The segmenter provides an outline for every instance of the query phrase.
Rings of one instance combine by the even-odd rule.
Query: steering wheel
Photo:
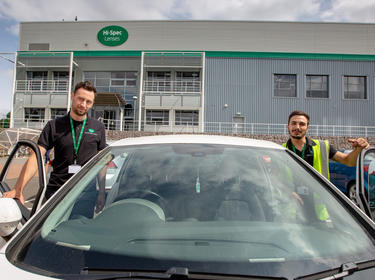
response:
[[[139,198],[143,199],[148,200],[157,204],[162,208],[164,212],[167,210],[167,202],[164,197],[163,197],[159,194],[153,191],[149,190],[131,190],[119,194],[115,199],[114,202],[125,199],[132,198]]]

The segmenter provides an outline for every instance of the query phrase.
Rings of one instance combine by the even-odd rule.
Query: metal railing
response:
[[[258,134],[267,135],[288,135],[287,124],[249,123],[219,122],[204,122],[204,132],[208,133],[231,134],[241,134],[254,135]],[[350,126],[328,125],[309,125],[309,135],[318,136],[337,136],[360,137],[375,137],[375,126]],[[176,125],[176,123],[171,121],[155,122],[149,120],[147,121],[142,121],[140,126],[142,131],[155,132],[160,132],[183,133],[187,132],[192,133],[202,133],[202,124],[194,122],[183,122]],[[120,120],[108,119],[99,118],[107,130],[138,131],[138,120],[125,119],[121,122]],[[14,127],[20,127],[38,129],[42,129],[49,119],[40,120],[32,119],[14,119]]]
[[[68,92],[69,82],[68,80],[17,80],[16,83],[16,91],[40,92],[51,92],[49,91],[58,92]]]
[[[201,81],[197,80],[180,80],[175,81],[161,80],[145,80],[143,89],[145,93],[161,93],[165,92],[172,93],[199,93],[201,90]]]

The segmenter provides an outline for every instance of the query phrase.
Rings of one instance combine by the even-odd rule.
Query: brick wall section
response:
[[[157,135],[166,135],[172,133],[161,133],[163,132],[157,133],[153,132],[125,131],[119,131],[107,130],[106,132],[107,140],[117,140],[130,137],[135,137]],[[352,137],[336,136],[324,137],[320,137],[308,136],[315,139],[327,140],[337,149],[351,149],[351,144],[347,141]],[[271,141],[276,143],[281,144],[287,140],[289,136],[283,135],[243,135],[237,134],[239,135],[228,134],[228,136],[236,136]],[[371,146],[375,146],[375,137],[368,137],[367,140]]]

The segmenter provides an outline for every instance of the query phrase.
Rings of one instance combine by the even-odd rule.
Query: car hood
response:
[[[1,250],[0,255],[0,269],[2,278],[5,279],[21,280],[26,279],[32,280],[37,279],[57,279],[43,276],[38,274],[31,273],[24,270],[15,266],[9,262],[4,253],[4,250]]]

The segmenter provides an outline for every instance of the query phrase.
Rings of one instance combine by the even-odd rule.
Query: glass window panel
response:
[[[48,72],[46,71],[28,71],[27,74],[27,78],[30,79],[42,80],[46,80],[48,76]]]
[[[307,75],[306,78],[306,97],[317,98],[327,98],[329,97],[328,90],[328,76],[326,75]]]
[[[93,79],[95,79],[96,75],[96,72],[84,72],[84,80]]]
[[[108,79],[96,79],[96,86],[100,87],[101,86],[109,86],[110,84],[110,80]]]
[[[110,87],[110,90],[108,91],[113,92],[122,93],[124,91],[124,87]]]
[[[176,110],[175,113],[175,124],[178,125],[192,125],[197,126],[199,121],[199,112],[197,111],[188,111]]]
[[[275,74],[274,77],[274,96],[279,97],[295,97],[297,96],[296,91],[296,75],[294,74]]]
[[[97,86],[96,88],[98,92],[110,92],[110,88],[108,87],[101,87]]]
[[[146,124],[159,125],[168,125],[169,123],[169,111],[167,110],[147,110],[146,113]]]
[[[111,78],[120,79],[124,79],[125,77],[125,72],[112,72],[111,74]]]
[[[148,77],[152,79],[165,80],[170,80],[171,74],[170,72],[148,72]]]
[[[54,73],[53,71],[54,79],[55,80],[67,80],[69,77],[69,72],[65,71],[60,71],[62,72],[58,71],[60,72],[55,71]]]
[[[111,77],[111,72],[96,72],[96,78],[99,79],[110,79]]]
[[[136,85],[136,80],[127,80],[126,82],[126,86],[129,87],[135,87]]]
[[[199,79],[200,73],[198,72],[177,72],[176,75],[177,78],[182,79],[188,79],[192,80]]]
[[[43,108],[24,108],[25,117],[25,121],[37,122],[44,121],[45,117],[45,109]]]
[[[111,85],[114,86],[124,86],[124,80],[111,80]]]
[[[366,77],[364,76],[344,76],[344,99],[366,99],[367,97],[366,81]]]
[[[127,80],[128,79],[137,79],[137,72],[125,72]]]

